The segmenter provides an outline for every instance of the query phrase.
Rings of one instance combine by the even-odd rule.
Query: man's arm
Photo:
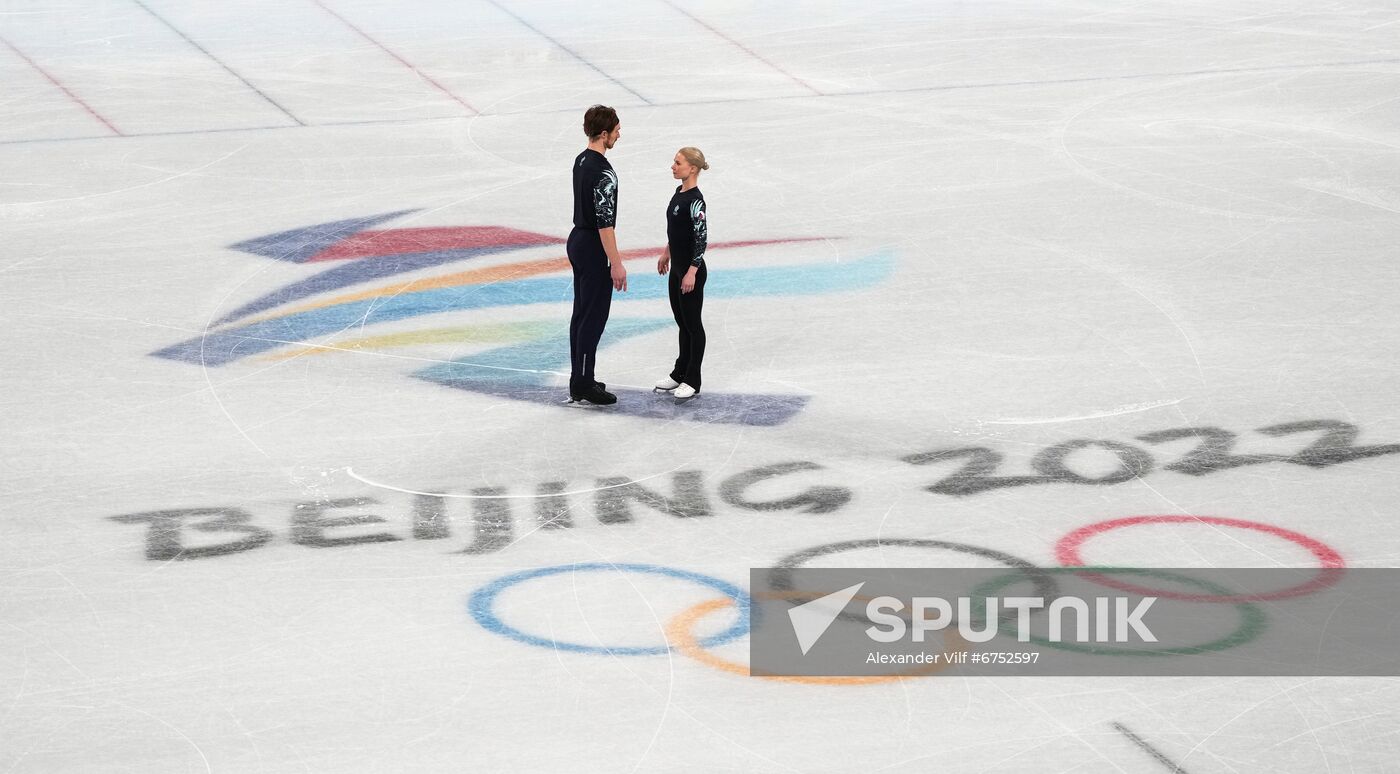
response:
[[[615,173],[611,168],[603,170],[593,189],[595,213],[599,234],[610,268],[612,283],[615,290],[625,291],[627,284],[625,267],[618,251],[615,232],[618,181]]]
[[[627,291],[627,273],[617,247],[615,231],[615,227],[608,227],[597,230],[609,263],[614,290]]]

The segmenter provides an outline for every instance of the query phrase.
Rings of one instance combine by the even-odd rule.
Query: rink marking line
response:
[[[140,132],[136,133],[122,133],[121,137],[157,137],[214,134],[242,132],[256,132],[297,129],[287,125],[258,126]],[[439,121],[460,120],[460,116],[410,119],[395,118],[387,119],[368,119],[310,124],[302,125],[307,128],[382,125],[401,125],[421,122],[430,123]],[[0,146],[36,143],[50,143],[91,140],[110,139],[108,135],[90,135],[88,136],[62,137],[0,141]],[[548,111],[547,113],[566,112],[562,110]],[[507,114],[487,114],[491,115],[509,115]]]
[[[753,58],[788,78],[817,96],[828,96],[804,80],[790,73],[737,40],[724,33],[670,0],[663,0],[667,5],[700,25],[718,37],[747,53]]]
[[[223,69],[264,100],[300,126],[307,126],[304,122],[286,108],[250,82],[243,76],[213,54],[164,17],[157,13],[142,0],[131,0],[137,5],[147,12],[151,16],[177,35],[187,43]]]
[[[4,43],[6,47],[22,59],[51,83],[65,94],[75,103],[83,108],[87,113],[105,126],[116,136],[127,136],[113,125],[110,121],[79,97],[65,85],[7,39],[0,36],[0,42]],[[105,139],[106,135],[93,138],[71,138],[74,139]],[[11,144],[17,141],[12,141],[3,144]]]
[[[344,470],[348,476],[367,485],[401,493],[458,499],[486,500],[507,499],[544,499],[572,495],[586,494],[611,489],[629,486],[669,475],[681,469],[684,464],[671,469],[637,479],[631,479],[623,483],[575,490],[532,495],[468,495],[420,491],[403,488],[370,480],[354,472],[352,468],[347,466]]]
[[[958,84],[833,93],[826,96],[854,96],[914,93],[967,89],[1052,85],[1160,78],[1185,77],[1200,75],[1281,72],[1316,69],[1318,68],[1400,63],[1400,58],[1381,59],[1248,67],[1136,73],[1120,75],[1088,76],[1074,78]]]
[[[329,7],[321,0],[312,0],[315,4],[373,45],[412,71],[425,81],[468,110],[474,116],[482,114],[479,110],[414,65]]]
[[[804,99],[877,96],[894,94],[1050,85],[1218,74],[1283,72],[1328,68],[1400,63],[1400,58],[1313,63],[1246,68],[1147,73],[1035,81],[1014,81],[956,84],[892,89],[837,92],[825,92],[821,95],[785,95],[658,103],[647,101],[648,105],[656,107],[682,107],[769,102]],[[119,137],[151,137],[287,130],[299,127],[281,126],[246,127],[125,133],[117,132]],[[459,117],[371,119],[310,124],[306,128],[384,125],[408,125],[460,120]],[[0,140],[0,146],[113,139],[110,135]],[[538,116],[577,112],[581,108],[574,106],[563,108],[477,113],[482,117]],[[1342,137],[1376,143],[1373,139],[1341,133]]]
[[[1178,774],[1188,774],[1185,769],[1162,752],[1154,747],[1141,737],[1129,729],[1123,723],[1115,722],[1110,726],[1123,735],[1169,770]]]
[[[651,105],[656,104],[635,90],[622,83],[619,79],[603,70],[598,66],[520,16],[495,0],[486,0],[494,7],[513,18],[522,25],[534,32],[577,60],[600,74],[619,87],[632,94],[646,104]],[[577,108],[570,108],[571,113]]]

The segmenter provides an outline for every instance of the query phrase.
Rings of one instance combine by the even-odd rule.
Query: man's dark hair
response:
[[[610,107],[602,105],[594,105],[587,110],[584,117],[583,128],[586,135],[592,140],[603,134],[610,132],[618,125],[619,121],[616,111]]]

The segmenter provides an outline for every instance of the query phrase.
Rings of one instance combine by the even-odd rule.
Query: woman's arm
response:
[[[698,267],[703,265],[704,254],[707,247],[707,221],[706,206],[703,199],[698,199],[692,203],[690,208],[693,236],[692,267]]]
[[[705,251],[707,247],[707,222],[704,199],[697,199],[690,207],[694,245],[692,260],[686,274],[682,279],[681,286],[682,293],[689,293],[693,291],[699,269],[703,264]]]

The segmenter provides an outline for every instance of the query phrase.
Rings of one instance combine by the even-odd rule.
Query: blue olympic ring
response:
[[[734,600],[739,618],[730,628],[701,641],[704,646],[713,647],[746,635],[750,627],[751,602],[747,593],[728,582],[706,575],[657,565],[636,564],[584,563],[539,568],[506,575],[473,592],[468,602],[469,611],[478,624],[489,631],[525,643],[556,650],[609,655],[658,655],[670,652],[670,646],[634,646],[606,647],[563,642],[527,633],[505,623],[494,611],[496,600],[500,593],[517,584],[536,578],[572,572],[597,571],[622,571],[666,576],[694,582],[717,590]]]

